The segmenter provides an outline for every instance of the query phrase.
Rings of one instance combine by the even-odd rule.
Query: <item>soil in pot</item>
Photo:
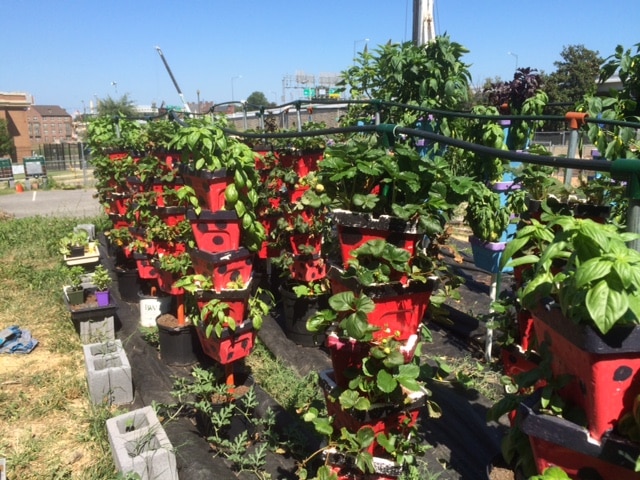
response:
[[[97,297],[95,291],[87,291],[84,297],[84,301],[85,302],[73,305],[69,304],[69,309],[72,311],[84,310],[94,308],[98,308],[98,304]]]
[[[524,476],[510,467],[501,455],[496,455],[490,462],[487,468],[487,480],[525,480]]]

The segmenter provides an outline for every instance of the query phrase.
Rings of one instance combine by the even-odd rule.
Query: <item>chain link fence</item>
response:
[[[57,171],[63,171],[82,168],[82,164],[83,154],[82,149],[87,147],[82,143],[79,142],[75,143],[41,144],[33,152],[45,157],[46,170],[50,172]],[[87,150],[84,159],[89,160]]]

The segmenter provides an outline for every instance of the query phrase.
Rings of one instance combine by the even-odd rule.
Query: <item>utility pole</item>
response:
[[[435,39],[436,34],[435,29],[435,22],[433,14],[435,0],[413,0],[413,35],[412,39],[414,44],[419,45],[423,45]]]

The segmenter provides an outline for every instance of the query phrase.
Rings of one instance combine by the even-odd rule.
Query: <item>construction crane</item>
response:
[[[156,49],[175,87],[182,102],[184,109],[187,113],[192,113],[188,105],[185,100],[180,88],[166,60],[160,47],[156,45]]]

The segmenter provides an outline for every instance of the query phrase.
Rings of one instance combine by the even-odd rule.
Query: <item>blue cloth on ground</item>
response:
[[[36,339],[33,339],[29,330],[21,330],[18,326],[14,325],[0,331],[0,353],[29,353],[37,346],[38,342]]]

